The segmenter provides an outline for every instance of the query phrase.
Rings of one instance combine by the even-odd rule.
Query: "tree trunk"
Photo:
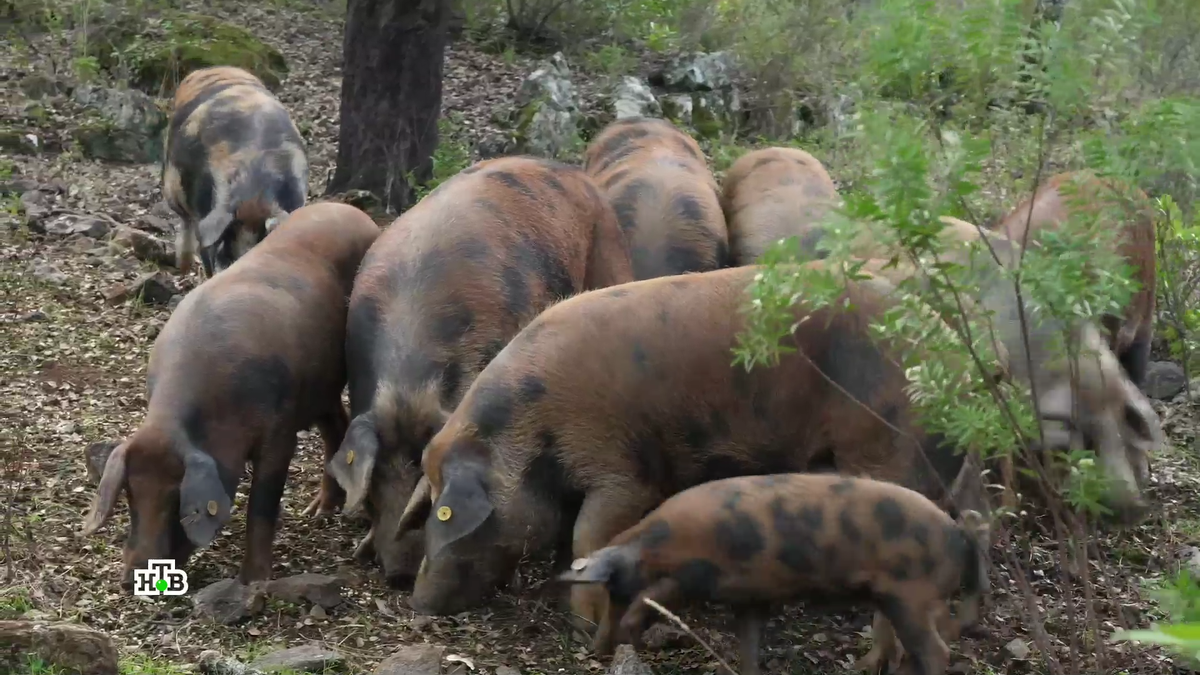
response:
[[[437,124],[441,108],[448,0],[348,0],[344,35],[339,143],[336,169],[326,189],[326,195],[357,189],[369,191],[380,199],[389,212],[401,212],[409,206],[413,196],[411,181],[424,182],[432,176],[432,154],[438,143]]]

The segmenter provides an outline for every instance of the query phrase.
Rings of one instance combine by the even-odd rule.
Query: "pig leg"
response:
[[[601,620],[597,629],[593,649],[598,656],[605,657],[612,654],[614,647],[614,639],[617,634],[618,620],[629,612],[629,602],[616,599],[610,597],[610,601],[607,610]]]
[[[886,670],[896,655],[896,636],[892,624],[882,611],[876,610],[872,626],[872,649],[865,655],[856,661],[856,669],[873,674]]]
[[[936,597],[926,600],[913,594],[907,597],[895,595],[883,604],[884,612],[892,624],[905,652],[899,671],[905,675],[943,675],[949,663],[950,651],[939,634],[935,609]]]
[[[272,545],[277,526],[281,500],[287,478],[288,468],[296,448],[296,433],[276,433],[260,446],[258,455],[253,460],[253,473],[247,509],[246,552],[239,579],[244,583],[270,579],[272,566]]]
[[[602,548],[618,534],[638,522],[659,500],[652,490],[635,483],[627,485],[610,485],[604,490],[591,491],[585,498],[575,522],[573,537],[573,554],[575,558],[585,557]],[[599,626],[608,605],[608,593],[602,586],[591,584],[574,584],[570,590],[570,604],[574,624],[581,630],[591,633],[590,626]]]
[[[333,412],[317,420],[317,425],[322,437],[324,452],[322,466],[322,477],[319,493],[303,512],[306,517],[315,516],[319,518],[332,513],[338,508],[344,505],[346,494],[326,468],[330,460],[337,451],[341,444],[349,425],[349,421],[346,411],[339,401]]]
[[[737,632],[739,644],[739,666],[741,675],[760,675],[759,663],[760,646],[763,630],[768,620],[769,614],[766,607],[756,604],[739,606],[735,611],[735,620],[737,624]]]
[[[680,598],[681,590],[679,582],[669,577],[658,580],[639,593],[621,619],[619,625],[619,631],[626,640],[636,649],[640,649],[642,645],[642,634],[650,619],[659,615],[658,611],[645,602],[648,598],[668,609],[675,605]]]

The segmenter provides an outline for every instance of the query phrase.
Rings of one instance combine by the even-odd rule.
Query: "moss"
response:
[[[89,54],[95,56],[106,70],[120,77],[127,77],[131,85],[148,93],[169,96],[183,77],[200,68],[222,65],[244,68],[259,77],[271,89],[277,88],[288,71],[286,61],[280,52],[240,27],[206,15],[169,11],[153,19],[141,19],[126,16],[116,17],[89,38]]]

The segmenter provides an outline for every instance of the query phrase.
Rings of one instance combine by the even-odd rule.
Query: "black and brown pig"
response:
[[[632,280],[628,247],[611,208],[589,177],[577,168],[533,157],[507,157],[480,162],[458,174],[396,220],[366,255],[351,297],[347,333],[348,380],[352,422],[345,440],[328,469],[348,492],[347,511],[364,504],[373,526],[358,548],[356,557],[377,556],[390,583],[400,585],[415,575],[423,550],[419,532],[400,543],[391,535],[417,481],[422,450],[477,375],[520,329],[546,307],[578,292]]]
[[[615,209],[621,228],[629,236],[635,279],[642,279],[718,269],[727,265],[728,245],[725,218],[721,206],[718,187],[695,140],[666,120],[638,117],[622,119],[608,126],[589,145],[584,157],[584,170],[599,183]]]
[[[917,429],[904,388],[907,382],[894,356],[873,343],[867,325],[885,306],[884,296],[867,283],[851,284],[852,311],[796,309],[798,332],[788,343],[801,351],[784,355],[775,367],[733,367],[731,349],[745,321],[740,310],[758,267],[749,266],[646,280],[581,294],[547,309],[520,332],[478,376],[421,457],[424,476],[401,520],[400,534],[425,523],[426,554],[409,603],[423,614],[452,614],[477,606],[509,577],[523,554],[549,550],[561,535],[573,539],[572,557],[583,557],[600,548],[672,494],[696,484],[731,476],[827,469],[891,479],[936,497],[956,479],[964,460],[938,438]],[[596,623],[606,598],[594,587],[571,588],[573,613]]]
[[[800,252],[808,257],[820,258],[824,255],[814,247],[823,232],[822,222],[841,201],[837,189],[827,171],[817,159],[805,151],[787,147],[770,147],[747,153],[733,163],[724,176],[722,197],[729,234],[730,264],[738,266],[753,264],[778,240],[795,237]]]
[[[1121,317],[1113,315],[1102,316],[1102,322],[1108,333],[1109,346],[1136,387],[1144,387],[1154,332],[1156,300],[1156,249],[1154,215],[1145,194],[1133,187],[1130,202],[1126,201],[1113,180],[1100,178],[1087,171],[1059,173],[1049,178],[1032,197],[1024,200],[991,228],[1019,244],[1038,241],[1039,230],[1059,228],[1067,223],[1077,208],[1091,216],[1106,218],[1119,233],[1115,242],[1118,252],[1134,270],[1134,279],[1139,285]]]
[[[323,438],[327,459],[338,448],[349,422],[340,398],[345,381],[345,334],[347,301],[359,263],[380,231],[370,218],[354,207],[336,203],[314,203],[291,213],[264,242],[185,297],[156,338],[147,369],[148,411],[140,428],[108,457],[83,534],[93,534],[108,520],[121,493],[128,490],[130,527],[124,550],[124,582],[149,559],[173,558],[182,567],[194,550],[207,546],[230,517],[233,497],[248,460],[254,466],[247,513],[246,550],[239,577],[245,582],[270,578],[272,566],[271,549],[289,465],[295,451],[297,432],[316,424]],[[345,497],[328,475],[310,510]]]
[[[984,583],[979,546],[982,517],[977,511],[963,511],[964,528],[920,493],[892,483],[832,474],[792,473],[728,478],[698,485],[673,495],[635,525],[617,535],[607,546],[577,561],[557,578],[571,583],[603,584],[610,598],[609,611],[597,630],[596,651],[606,656],[618,640],[639,646],[641,630],[659,616],[644,600],[653,600],[669,610],[683,604],[714,601],[734,607],[740,646],[739,671],[744,675],[759,674],[759,642],[770,614],[782,604],[809,597],[825,604],[867,601],[876,606],[875,645],[859,664],[872,672],[892,659],[893,628],[911,663],[911,673],[941,675],[947,667],[949,650],[939,632],[946,629],[950,640],[977,621]],[[948,600],[961,589],[964,598],[957,626],[949,623]]]
[[[254,75],[240,68],[221,66],[194,70],[181,81],[175,93],[167,135],[161,180],[164,199],[182,220],[176,243],[179,268],[186,274],[190,269],[198,244],[204,270],[208,277],[226,268],[263,239],[284,216],[306,204],[309,172],[303,141],[287,110]]]

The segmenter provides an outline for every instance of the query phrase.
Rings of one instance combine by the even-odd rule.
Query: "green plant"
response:
[[[471,164],[471,150],[461,138],[461,122],[460,117],[453,115],[439,119],[439,143],[432,156],[432,178],[424,184],[416,186],[415,200],[420,200],[446,181],[453,177]],[[413,185],[412,172],[405,178]]]

